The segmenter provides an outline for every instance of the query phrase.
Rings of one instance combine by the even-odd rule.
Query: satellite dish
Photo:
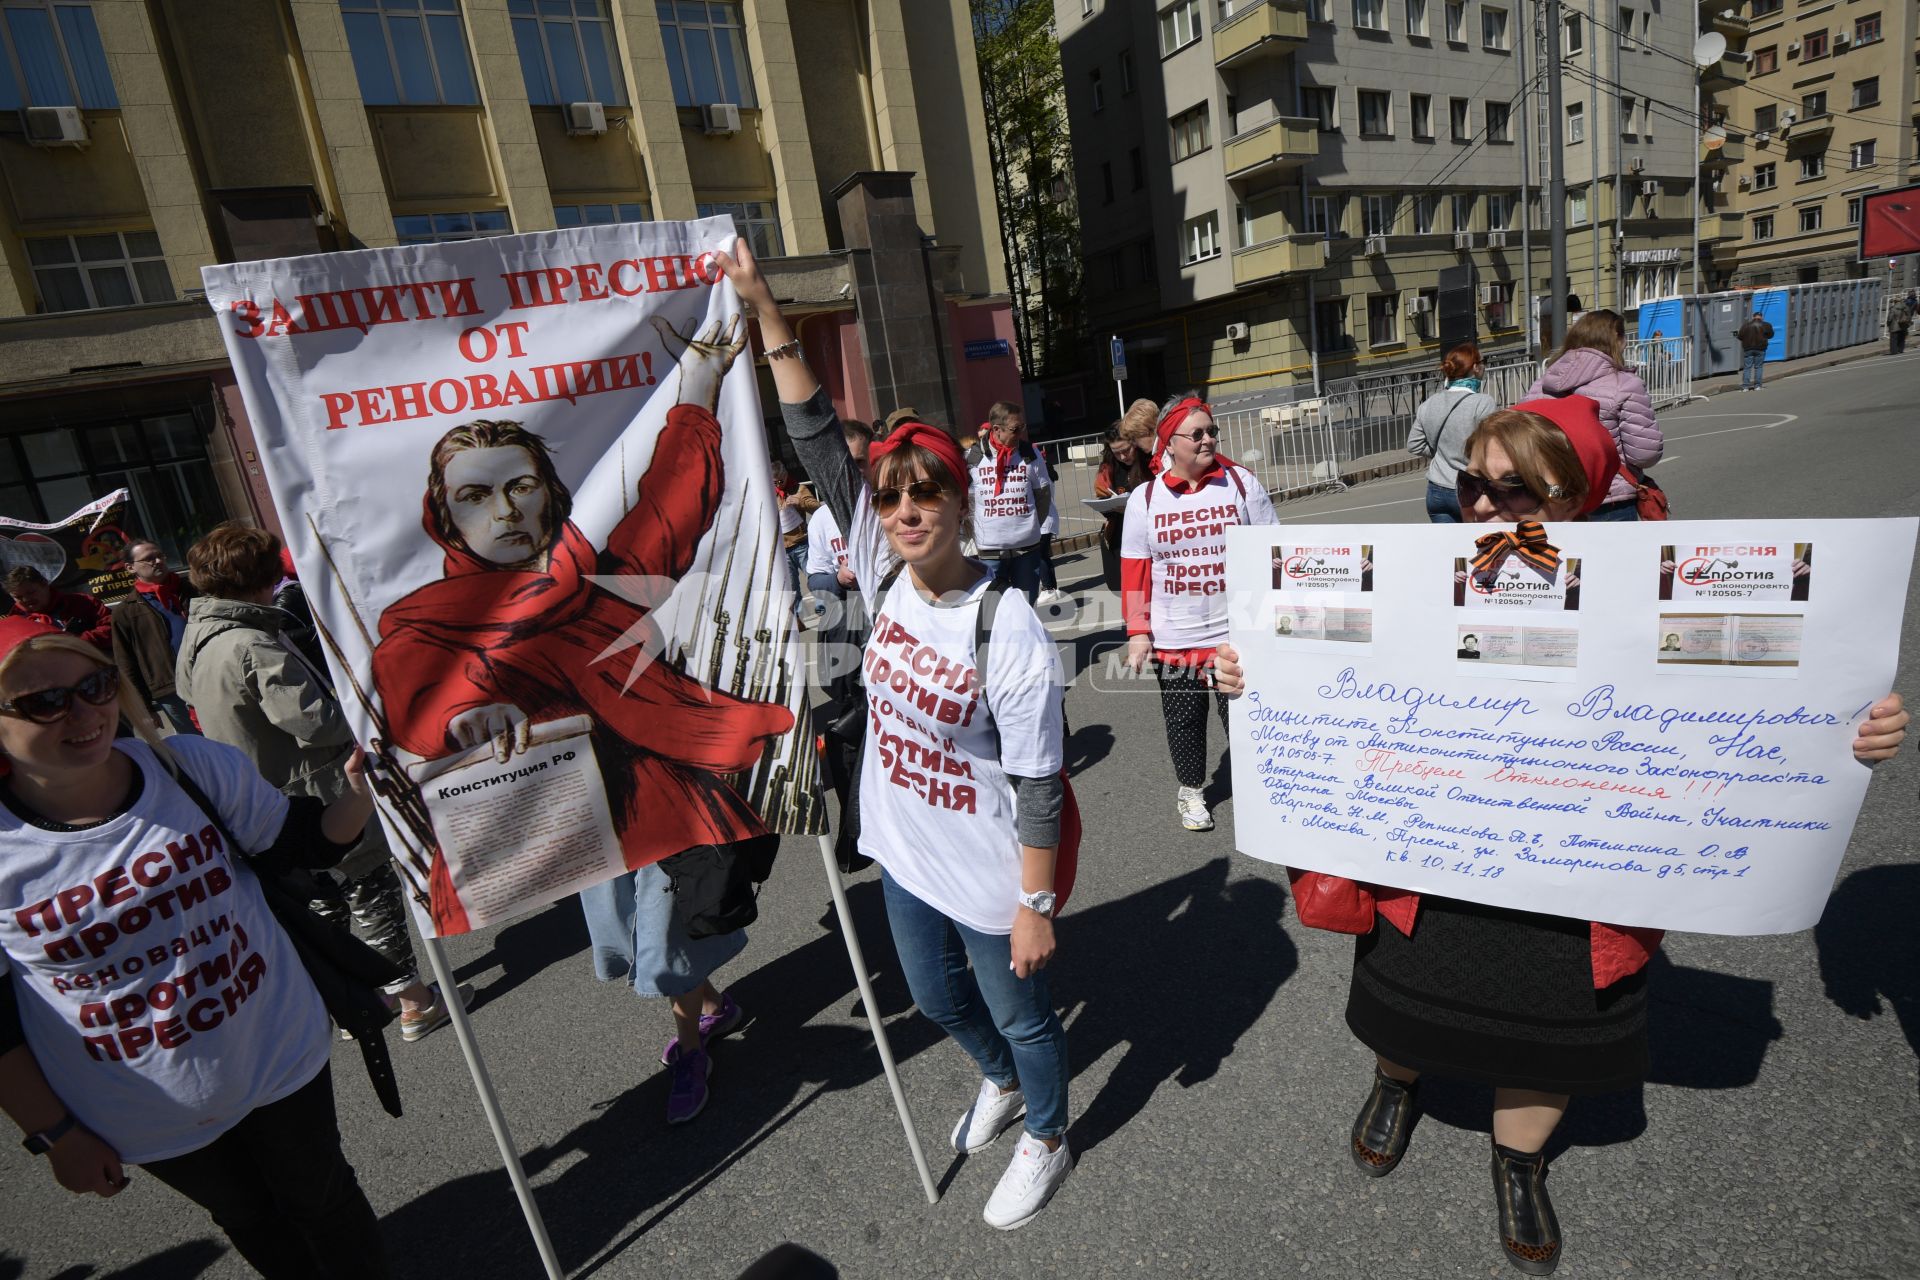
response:
[[[1706,68],[1720,61],[1727,52],[1727,38],[1719,32],[1708,32],[1700,35],[1693,48],[1693,61],[1697,67]]]
[[[1724,126],[1716,125],[1707,130],[1704,136],[1704,145],[1709,150],[1716,150],[1724,146],[1727,136],[1727,132]]]

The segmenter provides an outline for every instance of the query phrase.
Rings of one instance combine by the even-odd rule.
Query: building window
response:
[[[1326,196],[1309,197],[1307,205],[1307,228],[1309,232],[1321,234],[1330,240],[1344,235],[1344,197]]]
[[[1495,330],[1508,328],[1512,325],[1511,314],[1514,285],[1509,281],[1495,281],[1488,284],[1492,299],[1485,307],[1486,318],[1489,328]]]
[[[1645,139],[1652,139],[1654,132],[1654,122],[1651,98],[1643,98],[1641,104],[1640,118],[1641,124],[1641,136]]]
[[[1388,137],[1392,135],[1391,107],[1391,95],[1382,91],[1360,90],[1358,94],[1361,136]]]
[[[1104,94],[1101,71],[1096,68],[1089,72],[1089,77],[1092,111],[1098,113],[1104,110]]]
[[[1783,7],[1784,0],[1751,0],[1750,15],[1750,21],[1779,13]]]
[[[1754,241],[1763,241],[1772,239],[1774,235],[1774,216],[1770,214],[1753,216],[1750,220],[1750,239]]]
[[[1878,104],[1880,98],[1877,76],[1853,82],[1850,102],[1853,110]]]
[[[1307,0],[1307,16],[1310,22],[1332,23],[1330,0]]]
[[[0,29],[0,108],[15,110],[30,106],[76,105],[88,109],[116,109],[119,105],[90,3],[50,3],[45,0],[7,0]]]
[[[1576,55],[1582,52],[1584,47],[1584,31],[1582,19],[1579,15],[1570,15],[1565,19],[1564,26],[1565,31],[1564,52],[1568,55]]]
[[[1881,15],[1875,14],[1858,18],[1855,23],[1853,42],[1856,46],[1879,42],[1882,38]]]
[[[1487,141],[1505,143],[1510,141],[1509,127],[1510,107],[1506,102],[1489,101],[1485,104]]]
[[[1149,237],[1137,244],[1136,249],[1140,279],[1144,285],[1153,281],[1158,265],[1155,258],[1155,246],[1153,238]]]
[[[1617,23],[1616,32],[1623,47],[1632,47],[1634,16],[1634,11],[1630,6],[1620,5],[1617,11]]]
[[[1437,219],[1438,197],[1434,195],[1421,195],[1415,197],[1413,209],[1413,230],[1415,235],[1429,235],[1434,233]]]
[[[1314,318],[1318,352],[1322,354],[1336,353],[1351,350],[1354,345],[1351,337],[1347,331],[1347,301],[1342,298],[1320,300],[1315,303]]]
[[[342,0],[342,15],[363,101],[368,105],[429,104],[473,105],[479,102],[457,0]]]
[[[1585,139],[1585,116],[1584,103],[1570,103],[1566,108],[1566,140],[1568,144],[1582,143]]]
[[[1189,265],[1218,256],[1220,252],[1217,211],[1210,211],[1202,216],[1188,220],[1184,225],[1183,232],[1184,263]]]
[[[395,215],[394,223],[399,244],[421,244],[451,242],[511,233],[512,229],[507,210],[482,210],[469,213],[443,213],[412,215]]]
[[[1488,195],[1488,226],[1490,230],[1509,230],[1516,198],[1509,194],[1493,193]]]
[[[1399,293],[1371,294],[1368,299],[1368,329],[1370,346],[1384,346],[1398,342],[1398,317]]]
[[[1135,147],[1130,149],[1129,156],[1131,175],[1131,190],[1137,192],[1143,189],[1145,184],[1145,174],[1143,152],[1141,148]]]
[[[1807,181],[1817,179],[1824,175],[1824,153],[1802,156],[1799,161],[1800,169],[1800,181]]]
[[[1823,222],[1823,207],[1818,204],[1801,207],[1798,211],[1799,228],[1801,232],[1811,232],[1820,230]]]
[[[1758,191],[1773,190],[1777,185],[1777,165],[1772,162],[1755,166],[1753,177],[1753,190]]]
[[[1770,45],[1753,51],[1752,74],[1756,76],[1770,74],[1778,70],[1778,45]]]
[[[1112,166],[1110,162],[1102,162],[1100,166],[1101,182],[1103,194],[1103,203],[1110,205],[1115,202],[1116,194]]]
[[[1433,136],[1432,107],[1431,96],[1422,94],[1411,94],[1410,99],[1410,126],[1415,139],[1431,140]]]
[[[697,203],[698,217],[729,216],[734,221],[738,235],[747,240],[756,257],[778,257],[784,253],[776,200]]]
[[[1621,126],[1622,136],[1632,136],[1636,135],[1635,121],[1637,102],[1631,95],[1621,94],[1618,100],[1618,109]]]
[[[1108,256],[1109,282],[1112,291],[1119,292],[1125,288],[1125,272],[1124,255],[1117,250]]]
[[[1475,198],[1472,194],[1455,194],[1450,197],[1452,229],[1456,231],[1471,231]]]
[[[1471,136],[1470,115],[1470,101],[1462,98],[1452,98],[1449,102],[1450,126],[1450,135],[1453,142],[1460,143],[1468,142]]]
[[[176,296],[157,235],[151,231],[26,238],[24,243],[44,312],[52,312],[108,308],[174,300]]]
[[[1444,13],[1445,37],[1449,43],[1462,44],[1466,42],[1465,33],[1465,4],[1460,0],[1447,0]]]
[[[652,221],[649,204],[643,202],[567,204],[554,204],[554,212],[557,227],[565,228]]]
[[[1482,9],[1483,46],[1488,49],[1503,51],[1509,48],[1508,31],[1508,11],[1502,8],[1487,6]]]
[[[1384,15],[1385,11],[1384,0],[1353,0],[1353,19],[1355,27],[1360,29],[1382,31],[1387,29]]]
[[[1244,203],[1238,203],[1236,207],[1236,217],[1237,247],[1243,249],[1251,247],[1254,243],[1256,216],[1252,208]]]
[[[1826,57],[1828,49],[1828,36],[1826,30],[1823,29],[1806,33],[1802,40],[1802,61],[1810,61]]]
[[[1203,103],[1172,118],[1169,122],[1172,134],[1172,159],[1176,162],[1186,159],[1207,149],[1209,145],[1208,105]]]
[[[1200,0],[1181,0],[1159,13],[1160,50],[1163,57],[1196,41],[1202,30]]]
[[[616,73],[617,51],[613,31],[601,0],[540,0],[537,13],[535,0],[509,0],[508,7],[529,101],[536,105],[558,105],[581,101],[622,104],[626,101],[624,82]],[[670,28],[667,32],[668,59],[678,95],[685,68],[675,57],[677,44]]]
[[[1120,79],[1123,95],[1133,94],[1136,86],[1133,54],[1130,47],[1121,51],[1119,58]]]
[[[1809,120],[1828,115],[1828,102],[1826,90],[1805,93],[1801,100],[1801,117]]]
[[[1393,195],[1368,195],[1363,197],[1363,234],[1369,236],[1394,234],[1398,211],[1398,197]]]
[[[1406,7],[1407,32],[1410,37],[1428,37],[1428,0],[1407,0]]]
[[[1847,225],[1852,226],[1858,226],[1862,222],[1864,205],[1864,194],[1847,196]]]
[[[1337,102],[1335,90],[1327,87],[1305,86],[1300,89],[1303,114],[1316,120],[1319,131],[1331,131],[1337,128]]]
[[[1765,106],[1756,107],[1754,111],[1754,132],[1769,133],[1776,129],[1777,123],[1778,109],[1776,105],[1769,104]]]
[[[688,107],[724,103],[753,108],[758,103],[746,46],[742,7],[738,0],[710,0],[706,3],[660,3],[658,9],[669,72],[677,106]],[[602,0],[573,0],[576,9],[604,16],[607,7]],[[543,12],[555,1],[540,0]]]
[[[1567,213],[1569,226],[1585,226],[1589,220],[1589,205],[1587,188],[1583,186],[1567,191]]]
[[[1872,167],[1875,162],[1876,140],[1868,139],[1851,144],[1849,155],[1850,168],[1855,170]]]

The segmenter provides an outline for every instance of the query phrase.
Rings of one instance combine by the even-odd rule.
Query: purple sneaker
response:
[[[670,1125],[688,1123],[704,1109],[709,1097],[708,1079],[712,1069],[712,1059],[703,1049],[686,1054],[675,1053],[670,1065],[670,1085],[666,1119]]]
[[[721,1007],[718,1012],[710,1014],[703,1013],[698,1021],[702,1050],[713,1040],[730,1034],[740,1026],[743,1020],[743,1010],[728,993],[723,993]],[[677,1035],[667,1043],[660,1057],[662,1065],[671,1065],[679,1041]]]

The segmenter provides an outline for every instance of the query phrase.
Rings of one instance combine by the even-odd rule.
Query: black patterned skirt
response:
[[[1411,938],[1383,919],[1357,941],[1346,1021],[1357,1037],[1380,1056],[1423,1073],[1493,1085],[1570,1094],[1593,1094],[1629,1088],[1645,1080],[1648,1065],[1645,969],[1598,991],[1593,988],[1589,924],[1585,922],[1422,895]]]

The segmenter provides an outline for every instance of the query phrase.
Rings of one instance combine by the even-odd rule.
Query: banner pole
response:
[[[938,1202],[938,1193],[914,1124],[885,1029],[880,1018],[866,963],[851,916],[842,878],[835,858],[832,836],[821,833],[819,843],[828,884],[864,1009],[883,1067],[884,1071],[927,1201],[930,1205]]]
[[[428,936],[423,939],[441,999],[447,1000],[449,1013],[479,1099],[548,1279],[563,1280],[565,1273],[559,1263],[498,1102],[450,966],[438,938]]]

